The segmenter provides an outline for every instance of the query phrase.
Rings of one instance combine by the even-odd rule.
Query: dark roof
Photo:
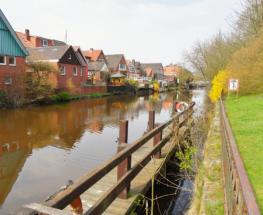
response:
[[[154,74],[163,74],[164,71],[162,63],[141,63],[140,65],[142,70],[144,71],[146,68],[151,68],[153,70]]]
[[[80,47],[76,52],[75,50],[76,54],[76,55],[81,65],[83,66],[87,65],[87,62],[80,49]]]
[[[65,53],[67,49],[68,51],[69,46],[65,45],[66,46],[51,46],[47,47],[29,48],[27,49],[29,53],[29,55],[28,59],[34,61],[38,60],[47,61],[58,61]]]
[[[104,68],[102,67],[106,64],[103,62],[98,61],[96,62],[88,62],[88,70],[91,71],[100,71]]]
[[[1,9],[0,10],[0,18],[1,18],[8,29],[12,36],[19,46],[24,54],[27,55],[28,55],[28,52],[25,47],[16,34],[16,33],[7,19]]]
[[[123,56],[124,58],[124,55],[122,54],[115,54],[113,55],[105,55],[106,59],[107,62],[109,67],[111,70],[115,70],[120,62]]]

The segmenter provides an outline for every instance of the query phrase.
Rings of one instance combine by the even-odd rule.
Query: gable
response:
[[[81,65],[81,63],[76,55],[75,51],[74,51],[73,47],[70,46],[60,59],[59,62],[60,63],[66,64]]]
[[[6,55],[19,56],[25,57],[27,54],[27,52],[21,41],[18,38],[16,34],[6,18],[0,8],[0,54]]]

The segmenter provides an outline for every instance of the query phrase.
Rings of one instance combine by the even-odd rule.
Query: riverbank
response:
[[[263,138],[263,94],[257,95],[242,96],[237,98],[233,96],[228,97],[226,100],[226,106],[227,114],[231,124],[237,143],[238,147],[246,169],[248,176],[254,190],[261,212],[263,214],[263,170],[262,166],[263,162],[263,146],[262,142]]]
[[[4,95],[0,96],[0,108],[15,108],[26,107],[34,105],[49,105],[62,103],[67,102],[74,100],[89,99],[103,98],[104,97],[112,96],[114,94],[108,93],[93,93],[76,95],[72,95],[66,92],[60,92],[62,93],[55,94],[51,96],[44,98],[39,98],[34,100],[28,101],[26,101],[24,100],[16,104],[13,104],[8,101],[9,100],[5,98]]]
[[[188,215],[195,215],[202,214],[211,215],[224,214],[224,193],[222,177],[223,172],[222,171],[221,146],[220,130],[219,109],[218,104],[215,109],[214,117],[213,117],[208,134],[207,139],[204,146],[204,158],[198,170],[195,180],[194,187],[195,185],[192,203],[189,212],[188,210]]]

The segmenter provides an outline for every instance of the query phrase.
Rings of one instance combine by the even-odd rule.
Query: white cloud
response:
[[[232,14],[234,9],[239,7],[239,0],[196,0],[178,1],[167,0],[163,1],[159,0],[88,0],[51,0],[41,1],[29,0],[25,1],[13,0],[8,1],[4,0],[0,0],[1,4],[1,8],[16,30],[24,31],[25,28],[29,28],[32,34],[41,35],[62,40],[65,38],[65,29],[68,29],[68,41],[74,45],[80,45],[84,50],[91,47],[104,49],[105,53],[124,53],[127,58],[133,58],[143,61],[157,61],[165,63],[175,62],[179,61],[184,50],[189,48],[198,39],[206,39],[221,29],[227,30],[229,27],[226,18]]]

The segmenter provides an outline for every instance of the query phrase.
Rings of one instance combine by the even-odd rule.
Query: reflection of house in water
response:
[[[30,149],[26,148],[19,148],[19,143],[15,142],[17,143],[3,143],[5,144],[0,143],[0,205],[2,205],[5,199],[10,191],[18,176],[18,175],[22,168],[26,160],[26,159],[31,152]]]
[[[2,204],[16,180],[28,156],[32,153],[33,149],[42,148],[49,146],[71,149],[74,145],[79,143],[82,136],[86,132],[102,133],[104,127],[118,127],[120,119],[134,119],[138,118],[141,112],[146,112],[154,108],[158,113],[162,107],[168,108],[173,101],[173,96],[140,97],[128,96],[122,97],[115,97],[90,100],[84,100],[60,105],[56,105],[13,110],[1,110],[0,113],[0,168],[0,204]]]

